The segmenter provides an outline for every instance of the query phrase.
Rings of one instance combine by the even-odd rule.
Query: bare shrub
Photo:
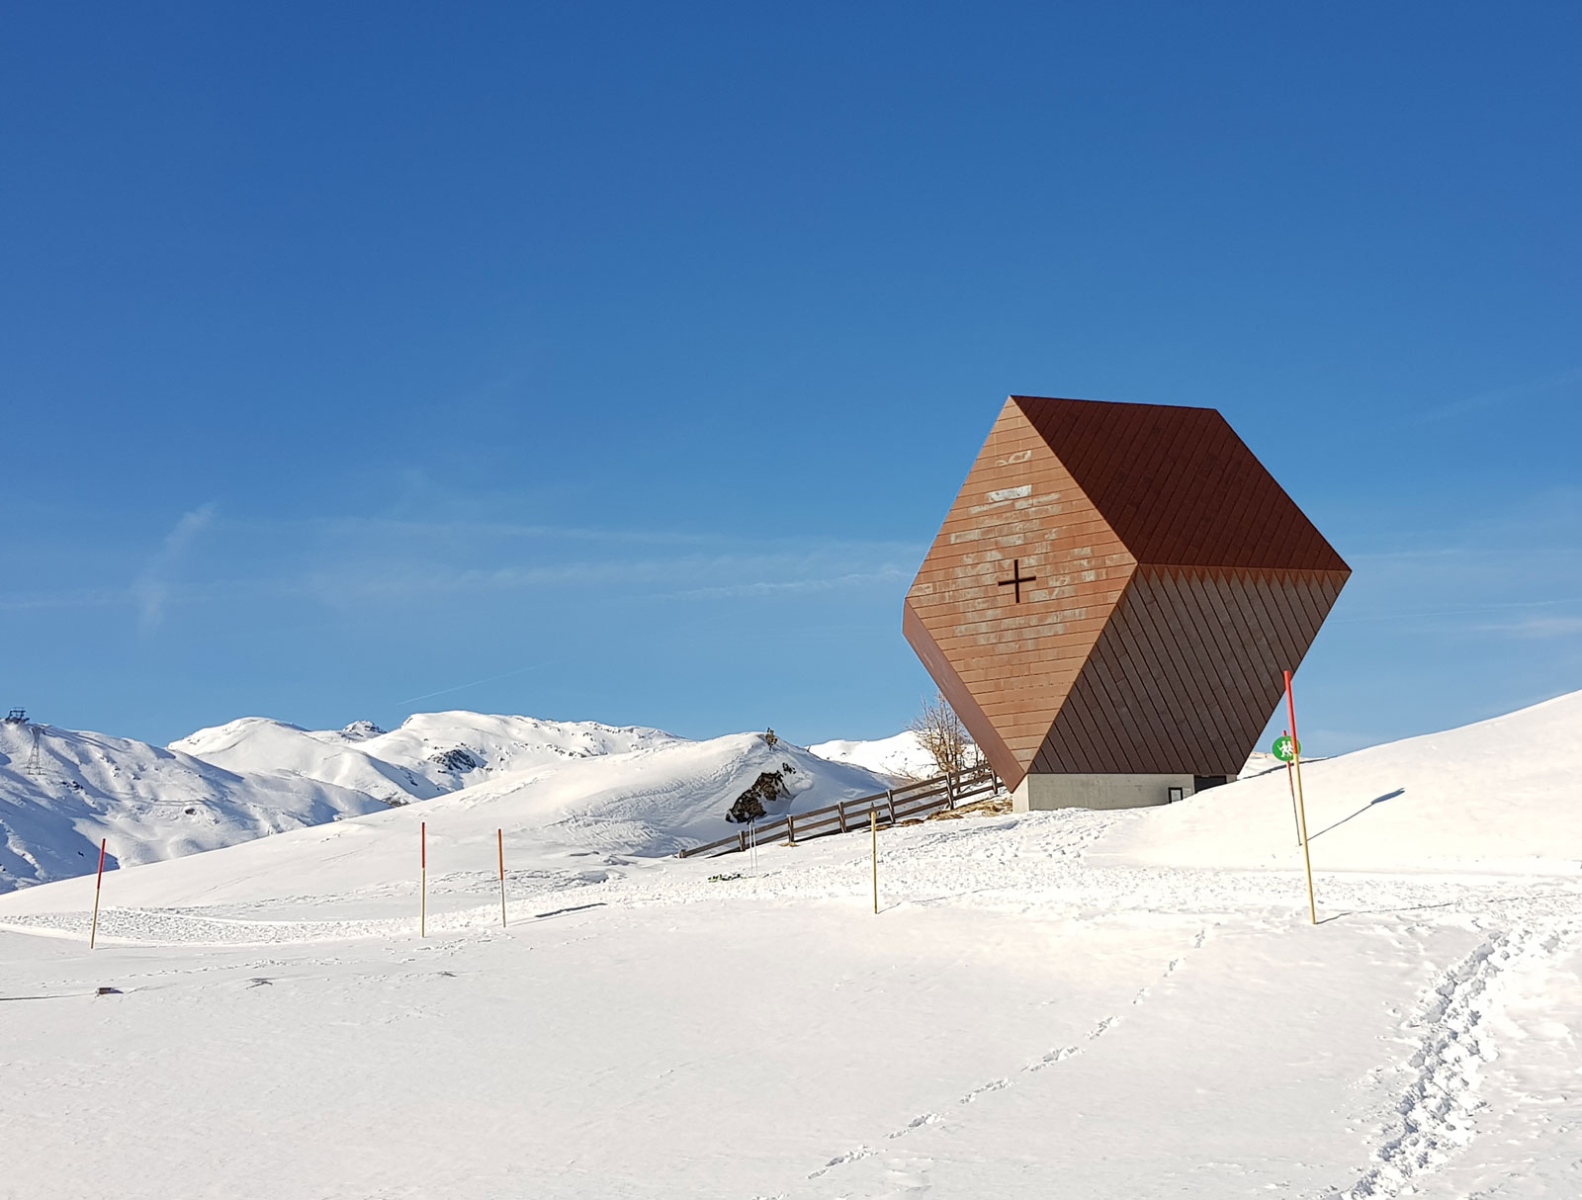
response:
[[[925,699],[919,714],[908,726],[931,757],[939,773],[956,773],[977,765],[980,760],[976,745],[942,693],[938,691],[932,700]]]

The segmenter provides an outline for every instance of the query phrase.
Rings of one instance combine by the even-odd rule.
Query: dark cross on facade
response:
[[[1022,576],[1020,572],[1019,559],[1015,559],[1013,563],[1013,578],[1005,580],[998,581],[998,586],[1013,586],[1015,590],[1015,603],[1020,603],[1020,590],[1022,584],[1035,581],[1037,577],[1032,575]]]

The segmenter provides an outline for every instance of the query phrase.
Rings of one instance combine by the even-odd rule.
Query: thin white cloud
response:
[[[845,573],[837,576],[802,578],[775,581],[765,580],[743,582],[691,589],[659,595],[655,599],[746,598],[786,594],[828,591],[843,588],[895,582],[908,578],[909,572],[899,567],[888,567],[877,571]]]
[[[1484,604],[1468,604],[1452,607],[1443,607],[1413,610],[1409,609],[1366,613],[1346,616],[1336,619],[1341,624],[1399,621],[1418,621],[1436,618],[1471,617],[1489,613],[1519,609],[1549,608],[1576,605],[1582,602],[1573,598]],[[1506,629],[1516,628],[1515,624],[1483,627]],[[1535,623],[1543,618],[1532,618]]]
[[[355,560],[315,573],[302,581],[302,591],[329,605],[432,596],[585,588],[630,595],[637,589],[649,598],[674,599],[749,597],[784,592],[822,590],[909,578],[910,567],[880,560],[877,568],[859,569],[858,560],[871,565],[872,557],[841,546],[821,552],[684,555],[668,558],[577,560],[556,563],[479,568],[424,561],[394,564],[380,559]]]
[[[772,538],[655,530],[604,530],[495,521],[320,518],[294,521],[225,519],[227,577],[184,578],[180,568],[196,541],[215,525],[215,505],[209,504],[182,515],[132,583],[56,591],[0,593],[0,611],[132,605],[144,632],[157,628],[173,607],[268,599],[308,601],[333,609],[446,602],[447,598],[495,594],[588,591],[592,594],[685,601],[756,597],[905,582],[927,547],[903,542],[792,535]]]
[[[1487,631],[1510,634],[1519,637],[1539,639],[1561,638],[1582,635],[1582,616],[1549,616],[1530,618],[1512,623],[1483,626]]]
[[[1560,373],[1468,397],[1429,410],[1416,417],[1418,423],[1431,423],[1450,419],[1489,408],[1527,400],[1537,396],[1582,386],[1582,368],[1575,368]]]
[[[209,503],[182,515],[164,539],[160,549],[150,560],[131,590],[138,607],[140,628],[145,632],[151,631],[162,622],[171,591],[169,575],[193,543],[212,523],[216,505]]]
[[[103,587],[54,592],[22,592],[0,596],[0,611],[46,610],[91,607],[114,607],[123,606],[133,601],[132,589],[125,587]]]

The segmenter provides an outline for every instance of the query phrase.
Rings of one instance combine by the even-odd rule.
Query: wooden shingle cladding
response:
[[[1014,788],[1027,772],[1231,775],[1240,770],[1280,695],[1282,670],[1297,667],[1349,574],[1347,566],[1214,410],[1012,396],[1001,412],[907,595],[902,630],[1001,778]]]

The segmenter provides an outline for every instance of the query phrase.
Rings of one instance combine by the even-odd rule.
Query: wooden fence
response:
[[[762,845],[782,840],[793,845],[799,840],[845,832],[867,826],[870,812],[876,813],[879,822],[888,825],[921,818],[999,793],[1003,786],[987,763],[974,768],[947,774],[810,811],[744,824],[737,833],[710,843],[680,851],[677,857],[710,856],[747,850],[750,844]]]

